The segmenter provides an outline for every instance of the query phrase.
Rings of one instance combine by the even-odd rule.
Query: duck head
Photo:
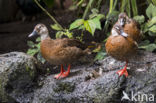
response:
[[[36,35],[40,35],[41,37],[41,41],[47,38],[48,36],[49,38],[49,33],[47,27],[43,24],[37,24],[34,29],[33,32],[27,37],[31,37]]]
[[[127,36],[128,38],[128,34],[123,31],[123,28],[119,25],[115,25],[112,30],[111,33],[113,36],[117,36],[120,35],[126,38]]]
[[[123,27],[126,23],[128,19],[128,15],[127,17],[126,13],[120,13],[118,17],[118,21],[121,26]]]

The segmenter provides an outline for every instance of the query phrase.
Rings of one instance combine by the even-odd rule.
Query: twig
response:
[[[42,7],[38,1],[39,0],[34,0],[39,7],[52,19],[54,23],[58,25],[63,31],[64,29],[56,20],[46,9]]]
[[[85,10],[84,14],[82,18],[85,19],[85,18],[88,13],[89,9],[91,6],[94,0],[89,0],[89,2]]]

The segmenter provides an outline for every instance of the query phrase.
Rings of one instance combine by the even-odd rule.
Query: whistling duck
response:
[[[140,27],[139,23],[137,23],[134,19],[130,18],[125,14],[127,13],[120,13],[118,17],[118,20],[116,24],[115,25],[117,24],[118,25],[122,26],[123,27],[123,31],[128,34],[129,34],[129,36],[135,40],[137,42],[139,42],[142,38],[142,32],[140,31]]]
[[[61,65],[61,72],[53,77],[57,78],[55,79],[63,78],[69,75],[71,66],[70,64],[78,59],[88,53],[89,50],[85,48],[83,44],[79,41],[75,39],[70,39],[66,38],[60,39],[56,39],[54,40],[50,38],[49,33],[47,27],[43,24],[39,24],[37,25],[36,25],[33,31],[29,36],[30,37],[37,34],[41,36],[41,43],[40,47],[41,53],[43,57],[46,60],[50,63],[56,65]],[[63,67],[63,65],[66,65],[67,63],[68,67],[66,73]]]
[[[126,63],[125,67],[117,72],[119,75],[120,76],[124,74],[127,78],[128,74],[127,69],[128,60],[136,53],[137,49],[137,43],[128,35],[130,34],[125,33],[123,30],[122,26],[121,26],[117,24],[115,24],[112,29],[111,31],[111,35],[109,36],[105,45],[106,49],[106,51],[109,55],[118,60],[122,61],[126,61]]]

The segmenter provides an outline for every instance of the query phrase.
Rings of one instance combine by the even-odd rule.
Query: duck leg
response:
[[[71,65],[69,63],[67,71],[62,74],[61,77],[63,78],[68,76],[70,72]]]
[[[119,74],[119,76],[124,75],[127,77],[128,77],[127,66],[128,62],[126,61],[125,67],[122,69],[118,71],[117,70],[117,74]]]
[[[56,79],[60,79],[59,78],[65,71],[62,64],[61,65],[61,72],[53,77]]]

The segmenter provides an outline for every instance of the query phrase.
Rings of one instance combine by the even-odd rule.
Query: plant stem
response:
[[[102,0],[98,0],[97,7],[98,10],[100,7],[100,3],[101,5]]]
[[[89,0],[89,2],[87,6],[83,15],[82,19],[85,19],[87,14],[88,14],[89,8],[91,8],[91,6],[94,0]]]
[[[63,31],[64,29],[56,20],[46,9],[42,7],[38,1],[39,0],[34,0],[39,7],[52,19],[54,23],[58,25]]]
[[[113,8],[113,0],[110,0],[110,2],[109,13],[107,14],[110,14],[112,12]]]

